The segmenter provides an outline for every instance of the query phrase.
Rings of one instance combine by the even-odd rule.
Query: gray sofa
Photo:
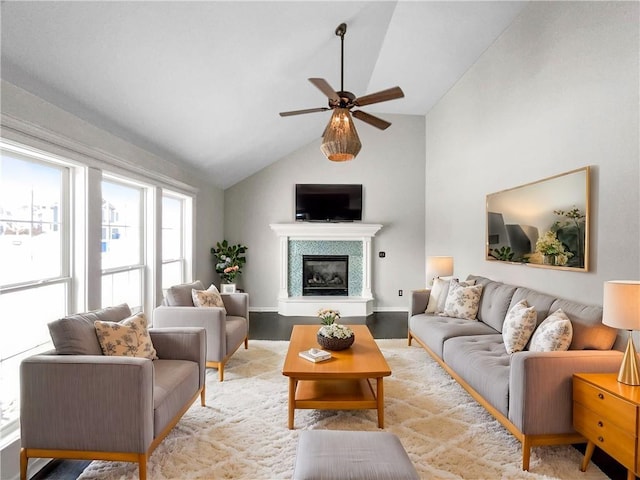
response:
[[[140,479],[145,480],[147,459],[197,398],[205,405],[205,381],[206,333],[202,328],[149,329],[149,333],[159,359],[103,355],[95,333],[94,324],[96,320],[119,322],[131,315],[127,304],[98,311],[74,315],[56,321],[49,325],[56,350],[29,357],[21,363],[21,452],[20,457],[21,479],[26,480],[28,459],[32,457],[49,458],[92,459],[138,462]]]
[[[601,324],[602,308],[562,299],[526,288],[502,283],[478,276],[472,276],[467,279],[483,285],[476,321],[460,319],[425,313],[429,298],[430,289],[413,291],[409,316],[408,344],[414,339],[460,384],[522,443],[522,469],[529,470],[530,449],[534,446],[585,442],[584,438],[575,432],[572,422],[572,374],[580,372],[618,372],[623,353],[616,350],[624,343],[616,330]],[[525,350],[510,354],[506,350],[501,332],[505,318],[511,307],[524,299],[537,310],[537,326],[551,313],[561,308],[571,320],[573,336],[569,351],[551,352],[536,352]]]

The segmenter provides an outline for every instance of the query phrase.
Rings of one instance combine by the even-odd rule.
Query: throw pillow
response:
[[[126,356],[147,358],[153,360],[158,358],[150,337],[148,332],[147,321],[144,314],[140,313],[119,322],[95,321],[95,328],[98,339],[104,355],[113,356]]]
[[[222,298],[217,288],[213,284],[206,290],[198,290],[192,289],[192,295],[193,303],[195,307],[219,307],[226,311]]]
[[[430,292],[428,304],[425,313],[434,313],[441,312],[443,309],[447,294],[449,288],[450,278],[436,277],[434,279],[432,287]],[[438,309],[438,306],[441,302],[442,308]]]
[[[481,285],[467,285],[463,282],[459,282],[454,279],[450,283],[449,289],[443,313],[442,316],[455,317],[470,320],[476,320],[476,317],[478,309],[483,286]]]
[[[513,306],[506,316],[503,326],[502,335],[507,353],[511,354],[523,350],[525,347],[536,327],[537,315],[535,308],[529,306],[526,300],[522,300]]]
[[[571,321],[560,308],[547,317],[537,328],[533,334],[529,348],[530,351],[542,352],[553,351],[567,351],[572,341],[573,331]]]

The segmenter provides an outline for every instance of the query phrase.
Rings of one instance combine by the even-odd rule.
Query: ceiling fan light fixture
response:
[[[329,123],[325,132],[321,146],[321,151],[329,160],[337,162],[348,161],[354,159],[359,152],[362,146],[352,118],[348,108],[344,108],[336,107],[333,112]]]

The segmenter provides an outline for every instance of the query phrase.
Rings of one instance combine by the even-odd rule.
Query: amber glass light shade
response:
[[[321,151],[329,160],[339,162],[353,160],[359,152],[362,146],[357,133],[353,120],[348,109],[339,107],[334,109],[332,116],[326,130],[321,147]]]

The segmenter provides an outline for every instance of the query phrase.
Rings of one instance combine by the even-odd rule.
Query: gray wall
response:
[[[531,2],[522,14],[426,117],[426,254],[454,255],[455,275],[480,274],[592,304],[602,304],[603,282],[609,279],[640,279],[639,115],[638,20],[639,6],[638,2]],[[488,194],[544,178],[587,165],[592,165],[591,271],[587,273],[543,269],[485,261],[485,201]]]
[[[247,263],[238,283],[250,293],[250,303],[253,310],[276,310],[279,280],[279,240],[269,227],[270,223],[288,223],[294,221],[294,188],[296,183],[361,183],[364,187],[363,223],[383,223],[383,227],[373,240],[372,286],[375,299],[374,310],[407,310],[408,290],[424,283],[424,157],[424,116],[379,115],[394,124],[385,131],[381,131],[355,120],[363,148],[355,160],[342,163],[329,162],[320,151],[320,138],[225,191],[225,237],[233,243],[243,243],[248,246]],[[327,114],[319,125],[319,133],[329,118]],[[378,258],[378,251],[386,251],[386,258]],[[398,289],[403,289],[406,296],[398,297]],[[283,120],[291,122],[291,128],[295,128],[295,121]]]

